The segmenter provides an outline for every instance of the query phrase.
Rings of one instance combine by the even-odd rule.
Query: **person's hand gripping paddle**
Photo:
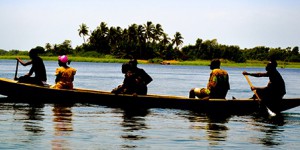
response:
[[[265,106],[269,114],[269,115],[273,117],[274,116],[276,116],[276,113],[272,112],[267,106]],[[253,86],[248,76],[249,75],[244,75],[247,81],[251,88],[251,90]],[[260,102],[261,102],[261,99],[260,99],[258,94],[257,94],[256,90],[252,90],[255,95]]]

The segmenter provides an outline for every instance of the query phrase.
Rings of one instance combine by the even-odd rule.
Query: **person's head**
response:
[[[122,66],[122,73],[125,74],[126,74],[126,73],[130,68],[131,67],[129,63],[123,63]]]
[[[29,57],[32,58],[39,56],[38,55],[38,51],[35,49],[31,49],[29,52]]]
[[[129,77],[133,77],[134,73],[132,70],[133,69],[129,69],[128,71],[127,69],[126,76]]]
[[[276,60],[270,60],[267,65],[265,69],[266,69],[266,71],[276,70],[277,64]]]
[[[219,59],[214,59],[211,61],[210,68],[212,70],[218,68],[220,68],[220,63],[221,63]]]
[[[58,61],[60,66],[65,66],[69,61],[67,56],[65,55],[60,55],[62,56],[58,56]]]
[[[138,63],[136,59],[131,59],[129,62],[130,65],[134,68],[136,68]]]

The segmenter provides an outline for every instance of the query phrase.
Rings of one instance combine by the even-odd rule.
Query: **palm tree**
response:
[[[136,24],[132,24],[132,25],[128,27],[128,38],[129,42],[136,42],[138,38],[138,32],[137,34],[138,25]]]
[[[122,32],[122,29],[119,27],[110,27],[109,31],[108,36],[109,43],[111,47],[116,48],[118,45],[119,44]]]
[[[138,34],[139,43],[144,43],[145,41],[145,32],[146,30],[144,26],[140,25],[137,27],[137,33],[138,31],[137,35]]]
[[[84,37],[87,35],[88,35],[88,26],[87,28],[86,24],[82,23],[79,27],[80,27],[78,30],[80,38],[82,34],[84,42],[85,44],[86,42]]]
[[[176,32],[174,36],[174,39],[172,41],[174,45],[175,43],[175,49],[179,50],[179,46],[183,44],[183,38],[180,32]]]
[[[49,51],[53,48],[52,47],[50,43],[46,43],[45,48],[48,52]]]
[[[139,58],[142,58],[143,53],[141,52],[146,49],[145,47],[146,45],[145,40],[146,42],[145,35],[146,30],[145,27],[143,25],[139,25],[137,28],[138,43],[139,49]]]
[[[155,28],[154,24],[150,21],[149,21],[144,25],[145,29],[145,35],[146,43],[148,43],[152,38],[153,40],[153,33]]]
[[[162,36],[164,32],[161,25],[160,24],[156,24],[156,25],[153,32],[154,36],[154,41],[155,41],[159,42],[161,37]]]
[[[167,47],[170,43],[170,39],[171,40],[168,36],[168,34],[164,33],[162,33],[162,40],[159,42],[161,43],[163,47]]]

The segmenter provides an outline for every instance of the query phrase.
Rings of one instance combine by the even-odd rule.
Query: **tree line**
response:
[[[70,40],[66,40],[60,44],[54,44],[46,43],[44,47],[40,46],[34,47],[44,53],[41,55],[54,56],[65,54],[78,56],[101,57],[105,55],[111,55],[116,58],[123,58],[125,59],[132,58],[148,60],[154,59],[165,60],[195,60],[199,59],[210,60],[214,58],[218,58],[230,60],[236,62],[244,62],[247,60],[268,60],[272,58],[283,61],[294,62],[300,62],[299,46],[283,48],[272,48],[264,46],[259,46],[252,48],[241,49],[238,45],[230,45],[218,44],[217,39],[207,40],[197,39],[194,45],[191,44],[183,46],[183,37],[180,32],[177,32],[171,37],[165,32],[160,24],[155,24],[148,20],[145,24],[132,24],[127,27],[129,28],[113,27],[115,26],[109,27],[105,22],[101,22],[99,26],[89,32],[87,25],[83,23],[79,26],[78,32],[79,36],[83,38],[83,43],[73,48],[72,48]],[[17,50],[9,50],[11,51],[0,50],[0,55],[11,55],[23,53],[27,53]]]

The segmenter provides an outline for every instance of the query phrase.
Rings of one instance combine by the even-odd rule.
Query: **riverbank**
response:
[[[119,59],[108,57],[97,58],[91,57],[87,57],[69,56],[69,60],[76,62],[91,62],[112,63],[121,63],[128,62],[128,59]],[[265,67],[268,62],[268,61],[247,60],[245,63],[238,63],[231,61],[225,60],[221,60],[221,66],[232,67]],[[210,64],[210,60],[203,60],[185,61],[169,60],[165,60],[160,62],[155,62],[155,63],[165,65],[183,65],[206,66]],[[278,61],[278,68],[300,68],[300,63],[298,62],[288,62]],[[30,58],[27,56],[0,56],[0,59],[16,59],[14,58],[19,57],[22,59],[27,60]],[[51,56],[52,57],[46,56],[41,56],[44,60],[53,61],[57,61],[57,57]],[[142,64],[146,64],[153,63],[147,60],[138,60],[138,63]]]

